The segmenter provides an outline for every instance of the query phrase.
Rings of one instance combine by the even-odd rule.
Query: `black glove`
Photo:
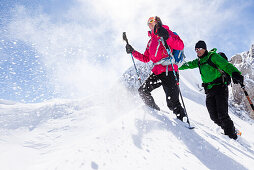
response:
[[[157,23],[154,28],[154,33],[159,36],[164,38],[164,40],[167,40],[169,38],[169,34],[167,30],[163,27],[162,27],[161,23]]]
[[[233,83],[236,84],[240,83],[240,85],[242,85],[244,80],[244,77],[238,72],[233,72],[232,75]]]
[[[127,54],[129,54],[133,52],[134,50],[132,46],[128,44],[126,44],[126,50]]]

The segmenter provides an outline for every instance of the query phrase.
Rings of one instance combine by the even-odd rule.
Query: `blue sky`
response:
[[[128,0],[75,0],[64,1],[58,0],[47,0],[43,1],[37,0],[16,0],[12,1],[1,0],[0,7],[0,83],[1,87],[0,94],[0,99],[28,102],[39,102],[56,97],[80,97],[92,94],[105,87],[110,87],[132,63],[124,48],[125,44],[122,40],[122,32],[126,31],[130,42],[137,51],[144,52],[148,39],[147,34],[148,28],[146,24],[147,18],[156,15],[160,16],[163,22],[180,35],[185,44],[185,52],[188,60],[195,59],[194,44],[201,39],[206,41],[209,49],[216,47],[220,51],[225,52],[229,58],[235,54],[247,51],[254,42],[253,2],[246,0],[217,0],[209,1],[197,0],[193,1],[183,0],[176,1]]]

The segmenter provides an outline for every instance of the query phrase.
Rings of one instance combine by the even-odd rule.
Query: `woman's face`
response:
[[[148,24],[149,27],[151,31],[155,29],[154,28],[157,23],[156,21],[153,22]]]
[[[154,18],[156,17],[150,17],[147,24],[148,24],[149,27],[151,31],[153,31],[155,26],[157,23],[156,19]]]

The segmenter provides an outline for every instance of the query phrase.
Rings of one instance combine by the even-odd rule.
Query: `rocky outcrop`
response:
[[[250,98],[252,101],[253,103],[254,97],[254,44],[253,44],[250,49],[249,51],[239,54],[236,55],[231,58],[230,62],[239,69],[244,77],[244,82],[245,86]],[[247,111],[250,117],[254,118],[254,114],[252,109],[241,88],[240,85],[236,84],[233,84],[232,87],[232,100],[230,104],[234,106],[237,106],[239,110],[243,109],[243,110]]]

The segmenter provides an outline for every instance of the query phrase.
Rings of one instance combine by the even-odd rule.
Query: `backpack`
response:
[[[216,79],[212,82],[208,83],[204,83],[203,85],[204,87],[209,85],[212,84],[222,82],[224,84],[229,85],[231,82],[231,78],[229,74],[222,70],[217,67],[211,60],[211,55],[210,55],[207,61],[208,62],[202,63],[204,64],[208,63],[208,64],[216,69],[220,72],[222,76]],[[222,57],[228,61],[228,59],[226,55],[222,52],[217,53]],[[201,66],[199,59],[198,61],[199,71],[200,69],[200,64]],[[202,75],[201,71],[200,72]]]
[[[154,64],[156,65],[160,64],[164,66],[167,66],[173,64],[179,65],[177,66],[180,67],[183,65],[184,61],[184,60],[186,57],[184,54],[184,50],[177,50],[173,49],[173,53],[171,50],[171,53],[173,57],[173,58],[172,60],[171,56],[167,57],[162,59],[156,63]],[[176,35],[179,35],[175,32],[172,32]]]
[[[184,62],[184,60],[186,57],[184,54],[184,50],[176,50],[174,48],[172,53],[175,61],[175,65],[176,64],[179,66],[177,67],[181,67]],[[176,35],[179,35],[175,32],[172,32]]]

